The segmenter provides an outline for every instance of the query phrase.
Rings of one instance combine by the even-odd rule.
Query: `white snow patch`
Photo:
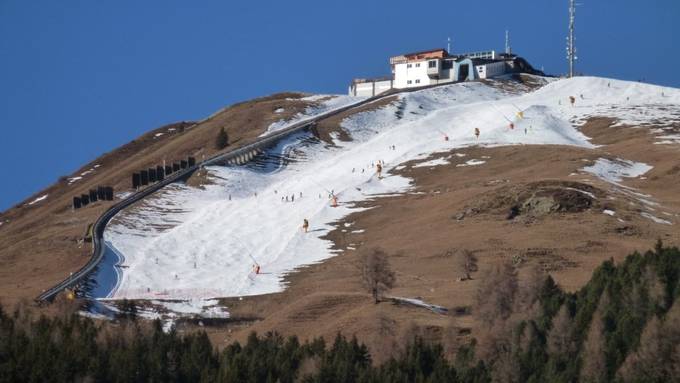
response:
[[[182,316],[191,316],[205,318],[229,318],[229,312],[224,307],[218,306],[218,301],[215,299],[192,299],[184,301],[174,301],[152,300],[151,303],[163,307],[169,311],[179,314]]]
[[[307,107],[304,112],[298,113],[290,119],[282,119],[270,124],[265,133],[261,134],[264,136],[273,132],[284,129],[293,124],[309,119],[314,116],[328,112],[360,101],[366,99],[363,97],[357,97],[342,95],[315,95],[302,98],[300,100],[318,103],[316,105]],[[284,111],[280,108],[274,113],[280,113],[278,110]]]
[[[656,217],[651,214],[646,212],[642,212],[641,214],[642,216],[651,220],[656,223],[661,224],[672,225],[672,222]]]
[[[607,182],[618,185],[622,180],[623,177],[630,178],[634,178],[646,173],[653,167],[644,163],[636,162],[618,158],[615,160],[611,160],[604,158],[599,158],[593,165],[580,169],[591,174]]]
[[[419,163],[413,166],[413,168],[426,167],[432,167],[442,165],[446,165],[450,164],[450,162],[443,158],[438,158],[428,161]]]
[[[273,112],[278,114],[281,113],[282,113],[286,110],[283,108],[278,108]]]
[[[116,193],[116,197],[119,199],[125,199],[132,195],[134,193],[132,192],[126,191],[124,192]]]
[[[605,209],[604,208],[603,213],[610,216],[614,216],[615,215],[615,211],[607,209]]]
[[[472,166],[480,165],[486,163],[486,161],[474,159],[472,159],[467,161],[463,164],[458,164],[456,165],[457,167]]]
[[[351,233],[364,233],[365,231],[364,229],[361,229],[357,230],[351,231]]]
[[[41,201],[45,200],[48,196],[48,194],[45,194],[45,195],[38,197],[31,202],[28,203],[28,205],[32,205]]]

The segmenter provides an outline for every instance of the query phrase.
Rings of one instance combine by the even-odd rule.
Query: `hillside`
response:
[[[245,167],[208,167],[205,184],[198,188],[178,184],[114,218],[104,237],[121,257],[113,290],[100,292],[101,297],[144,299],[161,311],[187,310],[176,301],[185,299],[195,314],[215,312],[218,297],[239,327],[219,325],[208,330],[218,344],[244,338],[250,330],[266,331],[274,329],[288,335],[332,337],[337,331],[357,335],[373,348],[388,349],[406,332],[420,331],[431,340],[464,339],[475,333],[479,321],[469,312],[475,292],[486,271],[510,259],[526,278],[535,267],[550,274],[568,292],[582,287],[600,262],[648,248],[658,238],[675,245],[680,239],[676,227],[680,211],[677,152],[680,91],[637,83],[586,77],[558,81],[533,77],[524,83],[511,80],[456,84],[407,94],[319,123],[314,136],[301,134],[284,141]],[[361,281],[361,259],[377,247],[386,251],[398,279],[391,295],[416,299],[449,309],[455,315],[440,315],[418,307],[373,304]],[[465,248],[478,256],[480,271],[469,281],[461,282],[454,255]],[[304,218],[310,220],[310,233],[300,230]],[[339,207],[330,205],[329,193],[338,196]],[[383,179],[377,178],[376,163],[383,163]],[[262,267],[259,276],[252,273],[254,262]]]
[[[227,149],[243,146],[270,129],[276,129],[281,121],[299,117],[299,112],[324,110],[326,97],[313,96],[308,98],[298,93],[282,93],[229,106],[198,122],[183,122],[172,124],[147,132],[129,143],[97,158],[71,174],[63,176],[55,183],[0,214],[0,300],[9,303],[22,299],[33,299],[42,291],[61,280],[86,263],[91,253],[90,244],[81,242],[89,226],[110,206],[131,192],[131,173],[161,164],[164,160],[170,163],[193,156],[199,159],[216,153],[214,142],[220,128],[224,127],[230,138],[231,144]],[[99,186],[114,186],[115,201],[99,201],[77,210],[72,210],[72,198]]]
[[[557,80],[537,77],[455,84],[403,94],[321,121],[313,132],[291,136],[246,166],[208,167],[186,184],[176,184],[117,215],[107,228],[105,238],[113,252],[92,282],[104,287],[80,292],[110,304],[133,298],[144,316],[160,319],[183,330],[195,328],[196,320],[177,320],[179,316],[199,317],[216,346],[225,346],[233,340],[245,340],[250,331],[274,331],[308,340],[317,336],[356,335],[380,358],[386,358],[408,334],[420,334],[429,340],[444,341],[454,349],[483,333],[479,316],[472,310],[475,296],[488,271],[509,260],[519,272],[521,286],[529,285],[536,270],[550,274],[563,289],[571,292],[583,287],[596,267],[609,258],[619,261],[632,251],[648,249],[659,238],[672,245],[680,243],[677,225],[680,220],[680,90],[594,77]],[[71,194],[63,194],[62,212],[31,213],[41,202],[2,214],[11,224],[0,228],[0,239],[15,250],[1,253],[10,266],[0,277],[4,299],[26,297],[66,275],[70,267],[84,263],[86,257],[73,257],[72,245],[103,207],[93,206],[89,217],[68,211]],[[248,139],[286,124],[278,109],[313,113],[344,103],[346,98],[265,99],[235,106],[222,112],[230,137]],[[447,308],[446,315],[415,305],[375,304],[361,282],[362,259],[379,247],[386,252],[397,282],[388,295]],[[221,124],[207,121],[203,140],[186,137],[187,153],[201,158]],[[479,271],[466,281],[455,258],[465,249],[479,258]],[[176,149],[148,149],[148,165]],[[131,159],[117,186],[129,183],[129,174],[142,165]],[[46,231],[21,232],[30,222],[39,222]],[[64,238],[62,248],[35,238]],[[80,220],[62,229],[54,226],[73,216]],[[310,220],[309,233],[302,232],[303,219]],[[339,207],[331,207],[330,195],[338,196]],[[376,174],[377,164],[383,164],[382,179]],[[41,255],[29,253],[32,243]],[[254,263],[261,267],[260,275],[253,272]],[[184,129],[187,137],[198,128]]]

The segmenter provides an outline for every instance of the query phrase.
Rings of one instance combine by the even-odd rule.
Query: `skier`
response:
[[[569,96],[570,103],[573,107],[574,105],[576,100],[574,96]]]
[[[444,141],[449,141],[449,139],[448,135],[444,134]]]
[[[509,125],[510,130],[514,130],[514,123],[512,122],[510,122]]]
[[[333,207],[337,207],[338,205],[338,200],[336,196],[334,195],[332,195],[331,198],[331,206]]]
[[[305,218],[304,220],[303,218],[303,223],[302,227],[305,233],[307,233],[308,232],[309,224],[308,220]]]
[[[480,130],[477,128],[475,128],[474,131],[474,133],[476,137],[476,139],[478,139],[480,134]]]
[[[259,264],[254,264],[253,267],[253,271],[256,275],[260,273],[260,268]]]
[[[376,167],[377,169],[378,178],[381,179],[382,179],[382,175],[381,174],[382,170],[382,166],[379,162]]]

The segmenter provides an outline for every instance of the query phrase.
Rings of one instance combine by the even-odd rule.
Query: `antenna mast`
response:
[[[569,0],[569,34],[567,38],[567,57],[569,64],[569,76],[570,78],[574,76],[574,63],[576,59],[577,61],[575,42],[574,32],[575,28],[575,0]]]
[[[451,38],[449,37],[447,37],[447,51],[450,56],[451,53]]]
[[[510,54],[511,54],[510,40],[509,37],[509,32],[506,28],[505,35],[505,53],[509,55]]]

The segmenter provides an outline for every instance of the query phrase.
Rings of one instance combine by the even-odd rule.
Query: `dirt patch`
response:
[[[203,186],[214,184],[214,183],[208,173],[207,169],[202,168],[198,170],[191,175],[186,181],[186,185],[197,188],[202,189],[206,188]]]
[[[456,214],[452,217],[459,221],[465,218],[479,214],[491,214],[500,216],[505,215],[506,219],[511,220],[521,216],[533,219],[556,213],[576,213],[585,211],[597,204],[597,196],[605,196],[605,192],[588,184],[570,181],[552,180],[545,180],[537,182],[508,186],[502,186],[476,197],[471,205],[467,206],[464,210]]]

